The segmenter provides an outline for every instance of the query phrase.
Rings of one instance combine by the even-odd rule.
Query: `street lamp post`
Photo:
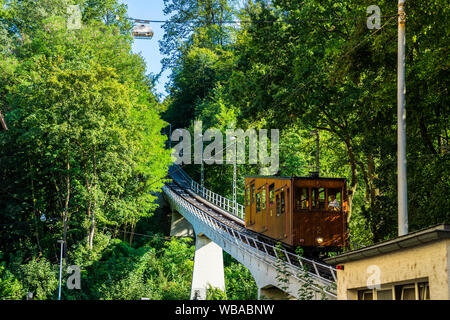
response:
[[[237,217],[238,213],[237,198],[237,166],[236,162],[237,158],[236,137],[232,136],[234,137],[231,137],[231,140],[234,144],[234,150],[233,169],[233,209],[234,213]]]
[[[197,135],[201,138],[201,182],[202,192],[203,194],[204,182],[204,169],[203,148],[203,134],[202,134]]]
[[[60,254],[60,266],[59,281],[59,285],[58,300],[61,300],[61,290],[62,272],[62,266],[63,254],[63,250],[64,240],[59,240],[56,242],[60,243],[61,247]]]

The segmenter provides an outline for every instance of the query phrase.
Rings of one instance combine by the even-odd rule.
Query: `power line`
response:
[[[211,23],[211,25],[226,24],[249,24],[253,23],[260,24],[272,24],[277,23],[294,24],[300,22],[330,22],[337,21],[360,20],[366,20],[369,18],[366,16],[359,16],[357,17],[346,17],[324,18],[301,18],[293,20],[231,20],[219,22]],[[187,24],[198,23],[198,20],[175,21],[167,20],[141,19],[129,17],[128,20],[132,20],[138,23],[148,24],[151,23],[176,24]],[[380,16],[380,18],[386,18],[397,17],[399,14],[391,14],[393,15]]]
[[[110,228],[104,227],[103,226],[102,230],[106,230],[128,234],[132,234],[138,236],[155,239],[160,239],[169,240],[173,238],[193,238],[190,236],[175,236],[177,237],[169,236],[165,236],[160,234],[156,234],[152,235],[144,234],[133,232],[122,230],[118,230]]]

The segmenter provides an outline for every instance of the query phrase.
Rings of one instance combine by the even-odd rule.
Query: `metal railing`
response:
[[[245,207],[238,203],[234,205],[233,201],[218,194],[202,186],[191,178],[179,165],[174,164],[173,169],[169,171],[173,179],[177,180],[179,182],[184,183],[178,179],[182,178],[186,183],[183,185],[187,185],[193,192],[206,200],[212,204],[220,208],[237,217],[243,221],[245,220]]]
[[[281,261],[292,270],[291,275],[301,281],[300,272],[305,271],[318,282],[325,285],[321,288],[316,285],[312,285],[316,290],[322,291],[336,298],[336,294],[330,291],[336,281],[336,270],[333,266],[320,263],[316,261],[305,258],[282,249],[260,241],[258,239],[251,237],[232,228],[219,221],[187,201],[176,193],[166,185],[163,189],[167,196],[190,213],[201,222],[205,224],[214,231],[216,237],[220,235],[225,241],[231,242],[241,247],[254,256],[266,263],[269,263],[276,268]],[[326,277],[332,277],[332,280]]]

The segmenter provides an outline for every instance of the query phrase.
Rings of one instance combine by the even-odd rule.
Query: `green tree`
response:
[[[33,299],[44,300],[54,298],[56,297],[56,293],[58,286],[58,274],[56,265],[51,265],[47,259],[43,258],[39,259],[34,258],[29,262],[21,266],[22,280],[23,286],[26,291],[33,293]]]

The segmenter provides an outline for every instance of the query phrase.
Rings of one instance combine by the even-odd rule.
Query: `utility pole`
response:
[[[398,135],[397,139],[398,147],[398,211],[398,237],[408,233],[407,192],[406,152],[406,123],[405,100],[406,87],[405,82],[405,48],[406,42],[405,33],[406,23],[405,0],[398,0],[398,65],[397,116]]]
[[[319,155],[320,144],[319,133],[317,130],[310,131],[310,134],[313,135],[315,134],[316,136],[316,172],[313,172],[314,177],[315,176],[319,176],[320,172]]]

